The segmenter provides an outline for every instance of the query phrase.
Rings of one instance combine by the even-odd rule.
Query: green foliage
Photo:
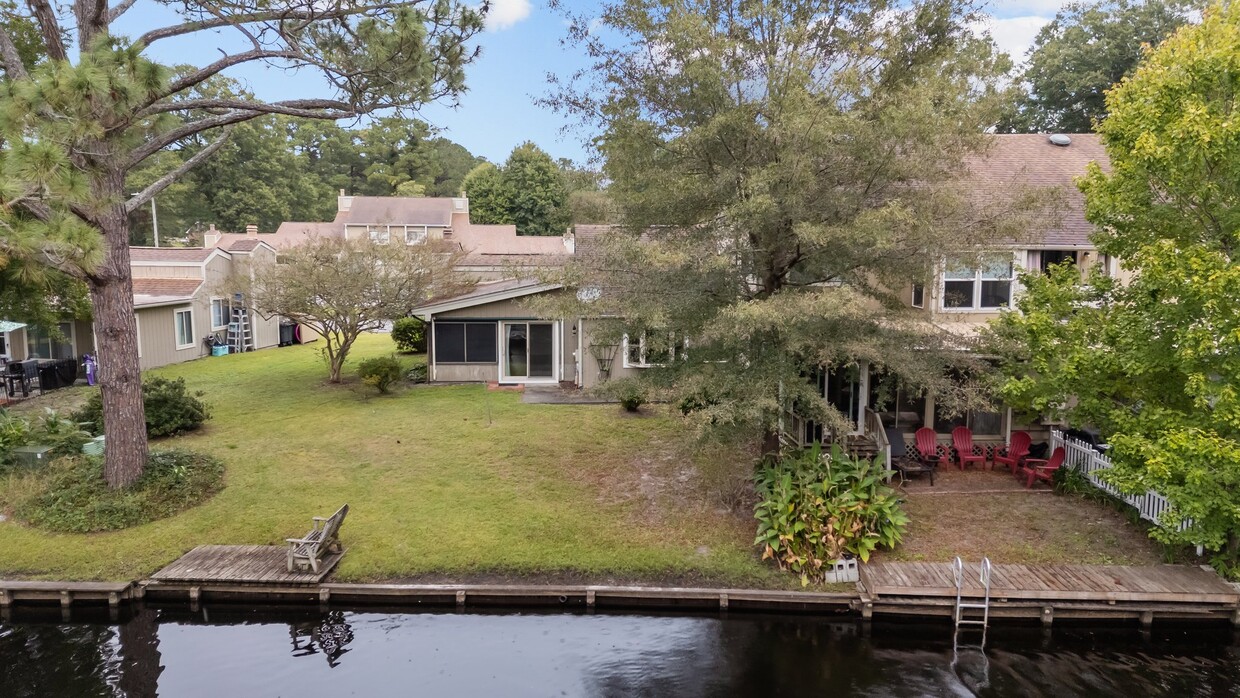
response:
[[[405,369],[395,355],[368,358],[358,364],[358,374],[364,384],[374,388],[381,394],[390,393],[390,387],[401,380],[405,374]]]
[[[62,416],[50,408],[45,408],[39,418],[34,424],[21,416],[0,408],[0,465],[10,464],[12,457],[12,450],[18,447],[29,445],[51,446],[53,455],[65,456],[78,454],[84,444],[91,439],[91,435],[80,427],[76,421]]]
[[[1099,125],[1112,164],[1109,173],[1094,165],[1082,182],[1088,219],[1100,229],[1094,239],[1102,253],[1121,260],[1131,280],[1120,284],[1096,272],[1083,281],[1070,272],[1027,278],[1019,314],[1007,314],[993,329],[995,350],[1005,357],[1003,397],[1028,411],[1067,417],[1072,423],[1096,425],[1107,438],[1114,467],[1106,476],[1125,491],[1156,490],[1173,504],[1152,534],[1167,543],[1200,544],[1217,553],[1215,565],[1233,571],[1240,560],[1240,294],[1240,269],[1235,256],[1240,240],[1240,121],[1234,117],[1240,82],[1235,46],[1240,45],[1240,7],[1232,4],[1208,8],[1201,25],[1183,27],[1108,95],[1109,117]],[[1181,533],[1177,527],[1187,518],[1193,525]]]
[[[619,228],[590,240],[590,253],[577,256],[559,278],[568,287],[605,289],[605,300],[570,293],[544,302],[536,311],[550,317],[616,317],[591,322],[614,338],[647,328],[647,354],[669,356],[668,334],[692,338],[684,358],[641,371],[641,378],[678,405],[687,397],[711,396],[688,419],[704,434],[726,440],[736,434],[772,435],[791,405],[824,405],[807,377],[822,365],[872,364],[957,410],[983,405],[982,395],[953,388],[944,367],[978,371],[982,364],[892,290],[930,282],[944,256],[975,257],[978,246],[1001,239],[1026,237],[1046,194],[1012,187],[992,209],[981,212],[956,177],[987,144],[985,130],[998,117],[1008,60],[972,28],[981,17],[959,3],[857,3],[637,0],[611,0],[599,14],[602,28],[582,21],[571,28],[572,41],[588,52],[593,65],[583,76],[563,79],[552,102],[594,130]],[[826,422],[832,409],[826,405],[811,418]]]
[[[637,412],[649,399],[649,389],[643,382],[634,378],[623,378],[604,383],[596,389],[600,394],[617,400],[626,412]]]
[[[519,235],[562,235],[570,222],[566,177],[561,168],[548,154],[529,141],[514,149],[502,168],[486,163],[479,165],[466,176],[463,186],[470,200],[471,220],[486,224],[515,224]]]
[[[13,449],[28,444],[31,431],[30,423],[18,415],[10,412],[4,408],[0,408],[0,465],[8,464]]]
[[[49,465],[46,472],[35,474],[40,480],[37,490],[15,506],[16,517],[26,524],[57,532],[84,533],[124,529],[168,517],[205,501],[223,487],[224,466],[212,456],[182,450],[152,451],[142,476],[132,487],[117,490],[109,487],[102,475],[102,458],[77,455],[59,459]]]
[[[425,324],[421,319],[414,317],[406,317],[396,320],[393,324],[391,336],[399,352],[406,353],[424,352],[426,348]]]
[[[143,381],[142,389],[144,402],[146,430],[149,437],[160,437],[181,434],[199,429],[211,416],[209,406],[201,398],[206,395],[204,391],[190,391],[183,378],[170,379],[159,376],[152,376]],[[90,424],[93,433],[104,434],[104,419],[101,394],[95,391],[90,397],[84,407],[73,416],[75,421]]]
[[[1095,2],[1074,2],[1061,9],[1053,20],[1040,30],[1028,55],[1028,61],[1020,78],[1025,85],[1015,104],[999,123],[1000,132],[1092,132],[1094,123],[1106,116],[1105,92],[1132,72],[1143,55],[1145,46],[1156,46],[1188,21],[1190,11],[1201,6],[1196,0],[1099,0]]]
[[[406,379],[412,383],[423,383],[427,382],[428,376],[428,366],[422,362],[411,367],[406,374]]]
[[[866,562],[878,548],[894,548],[900,541],[908,522],[897,492],[884,483],[890,473],[874,462],[851,458],[836,445],[828,457],[816,445],[812,449],[792,454],[778,460],[768,460],[759,470],[755,479],[759,502],[754,509],[759,531],[755,542],[763,551],[763,559],[774,559],[779,567],[800,576],[803,584],[819,580],[837,558],[856,557]]]

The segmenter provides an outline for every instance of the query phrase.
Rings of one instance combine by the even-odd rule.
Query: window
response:
[[[492,322],[435,322],[433,326],[434,330],[434,359],[436,363],[497,363],[497,358],[496,324]]]
[[[663,357],[673,361],[687,359],[688,342],[687,338],[677,339],[676,333],[668,332],[666,343],[653,341],[663,333],[652,332],[649,336],[645,330],[634,335],[637,339],[631,342],[629,334],[622,335],[623,364],[624,368],[643,368],[665,365]]]
[[[193,347],[195,343],[193,324],[193,318],[192,309],[185,309],[174,311],[174,322],[176,337],[176,349],[180,350]]]
[[[212,330],[215,331],[226,329],[230,321],[231,313],[231,306],[228,300],[223,298],[211,298],[211,307]]]
[[[924,285],[920,284],[915,284],[912,286],[911,305],[916,308],[924,308]]]
[[[59,337],[53,337],[51,333],[36,325],[27,326],[27,358],[52,359],[61,359],[74,358],[75,354],[74,346],[72,342],[73,334],[73,327],[71,321],[58,323]]]
[[[944,271],[943,294],[943,308],[948,309],[995,309],[1008,306],[1010,302],[1013,274],[1013,265],[1009,258],[990,260],[975,268],[949,262]]]
[[[940,409],[936,404],[934,426],[936,432],[942,434],[950,433],[957,426],[967,426],[975,436],[1000,436],[1003,432],[1003,413],[995,411],[972,410],[962,415],[948,416],[940,413]]]
[[[426,241],[428,235],[427,230],[427,226],[419,226],[411,225],[405,227],[405,242],[410,245],[422,243]]]
[[[0,357],[8,357],[7,344],[7,333],[0,333]]]
[[[390,241],[390,231],[388,226],[384,225],[372,225],[367,227],[369,235],[371,241],[380,244],[388,244]]]
[[[1043,274],[1047,273],[1052,265],[1067,263],[1074,265],[1078,263],[1076,251],[1058,250],[1042,250],[1040,253],[1040,269]]]

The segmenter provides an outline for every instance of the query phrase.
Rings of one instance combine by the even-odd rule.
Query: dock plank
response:
[[[342,557],[343,553],[331,554],[323,559],[318,573],[307,571],[288,572],[286,565],[286,547],[251,545],[243,546],[206,545],[195,548],[151,576],[151,579],[163,583],[207,583],[292,584],[317,584],[327,577]]]

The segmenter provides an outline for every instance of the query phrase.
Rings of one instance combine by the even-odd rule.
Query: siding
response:
[[[146,265],[132,265],[132,277],[139,278],[202,278],[202,271],[200,266]],[[222,259],[218,257],[213,261],[218,262]],[[226,265],[228,260],[222,260]]]
[[[438,364],[432,348],[430,362],[433,367],[432,378],[435,382],[491,382],[500,380],[500,363],[503,359],[503,334],[499,334],[499,362],[484,364]],[[449,321],[463,319],[490,319],[498,321],[515,321],[539,319],[523,305],[523,299],[511,299],[447,312],[434,316],[434,321]],[[577,365],[576,350],[577,344],[576,323],[572,321],[552,321],[557,323],[559,360],[559,381],[575,381]],[[502,333],[502,329],[497,328],[497,333]]]
[[[581,387],[588,389],[593,388],[602,383],[598,360],[594,358],[590,348],[593,344],[592,322],[597,322],[584,318],[581,322],[584,328],[583,345]],[[616,351],[610,366],[610,372],[608,380],[613,380],[640,375],[644,369],[638,368],[627,368],[623,366],[622,347],[617,347]]]
[[[507,319],[535,319],[535,315],[523,305],[523,299],[509,299],[481,305],[444,312],[436,315],[436,319],[462,318]]]
[[[143,370],[199,358],[205,355],[199,331],[205,321],[209,325],[209,317],[204,321],[201,317],[205,312],[209,313],[209,305],[204,312],[199,303],[193,306],[195,334],[193,347],[177,350],[174,312],[191,306],[187,304],[182,305],[141,309],[137,311],[139,327],[140,365]]]

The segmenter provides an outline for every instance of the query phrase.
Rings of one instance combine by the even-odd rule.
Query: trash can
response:
[[[48,362],[39,364],[38,369],[39,386],[40,390],[45,392],[63,387],[59,372],[55,362]]]
[[[294,344],[296,340],[296,325],[293,323],[282,323],[279,327],[280,338],[278,343],[282,346],[286,346]]]

